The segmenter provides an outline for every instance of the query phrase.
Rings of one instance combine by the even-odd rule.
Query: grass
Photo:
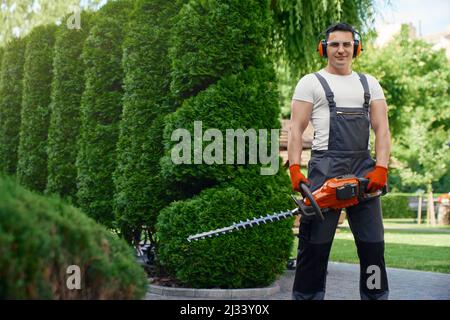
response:
[[[440,227],[423,226],[409,223],[405,221],[385,221],[385,258],[387,267],[400,268],[435,272],[450,273],[450,235],[449,228],[438,226]],[[359,263],[353,236],[350,230],[343,223],[344,228],[340,227],[335,237],[330,255],[330,261],[352,263]],[[292,257],[296,257],[297,241],[297,237],[295,241]],[[397,225],[403,225],[402,228],[397,229]],[[391,231],[390,228],[396,228]]]

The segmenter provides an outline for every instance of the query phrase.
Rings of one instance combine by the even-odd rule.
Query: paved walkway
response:
[[[391,268],[387,268],[391,300],[450,300],[450,274],[437,273]],[[328,268],[326,300],[359,300],[359,265],[353,264],[330,262]],[[287,270],[277,282],[280,286],[280,290],[277,294],[265,299],[276,300],[290,300],[295,271]],[[178,297],[168,297],[151,294],[147,294],[145,300],[167,300],[172,299],[181,300],[184,298]]]

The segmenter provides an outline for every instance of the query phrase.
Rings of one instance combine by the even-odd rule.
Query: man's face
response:
[[[330,33],[327,41],[327,51],[328,63],[333,67],[337,69],[344,69],[349,68],[352,62],[353,50],[353,36],[351,32],[343,31],[335,31]]]

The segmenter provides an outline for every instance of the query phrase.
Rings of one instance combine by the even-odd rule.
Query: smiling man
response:
[[[338,23],[329,27],[325,32],[325,39],[319,43],[318,51],[321,56],[328,59],[328,65],[318,72],[304,76],[297,84],[293,97],[291,109],[291,125],[288,142],[289,168],[293,189],[300,192],[299,183],[307,183],[313,192],[327,180],[341,175],[349,174],[369,178],[368,190],[373,191],[383,188],[387,181],[388,164],[390,153],[390,136],[387,113],[387,107],[382,88],[374,77],[352,71],[352,59],[358,57],[362,50],[362,43],[353,27],[345,23]],[[350,227],[354,236],[360,263],[360,299],[388,299],[388,283],[384,258],[384,235],[380,199],[375,198],[346,209]],[[324,299],[328,259],[340,212],[324,213],[325,221],[302,219],[299,230],[299,244],[293,292],[293,299]],[[302,147],[302,135],[308,124],[311,120],[314,130],[311,159],[308,165],[308,179],[300,171]],[[370,152],[370,135],[371,127],[375,134],[375,146],[376,160],[372,159]]]

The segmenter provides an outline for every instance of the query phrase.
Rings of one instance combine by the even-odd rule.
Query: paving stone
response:
[[[389,300],[450,300],[450,274],[437,273],[393,268],[388,268],[387,271],[390,291]],[[359,265],[353,264],[330,262],[328,266],[328,273],[326,286],[325,300],[359,300]],[[225,300],[237,300],[241,299],[250,300],[291,300],[291,292],[295,274],[295,270],[286,270],[284,274],[274,283],[279,286],[279,292],[263,297],[233,298],[231,296]],[[174,300],[195,299],[204,300],[208,298],[201,297],[171,297],[163,296],[149,292],[144,299],[151,300]],[[211,296],[210,299],[218,299]]]

